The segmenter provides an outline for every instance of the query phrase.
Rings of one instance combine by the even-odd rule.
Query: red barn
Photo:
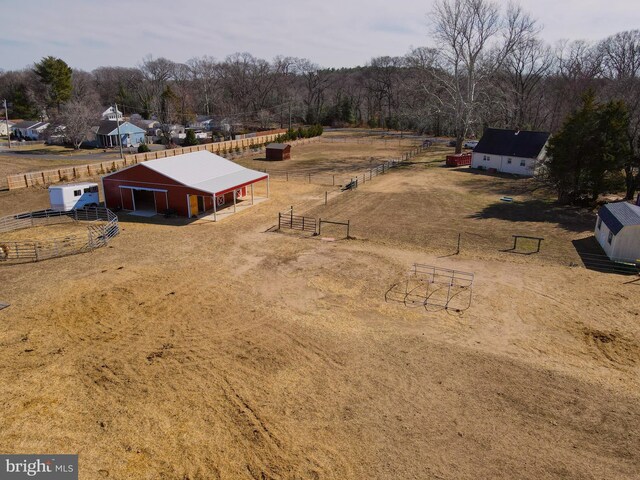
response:
[[[102,181],[106,206],[111,209],[121,209],[135,212],[144,216],[150,216],[172,210],[182,216],[191,217],[209,211],[215,212],[229,205],[236,205],[239,199],[250,195],[253,203],[254,184],[263,180],[267,180],[267,197],[269,188],[269,174],[245,168],[210,152],[204,150],[140,163],[103,177]]]

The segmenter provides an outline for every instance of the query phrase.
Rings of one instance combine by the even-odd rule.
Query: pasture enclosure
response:
[[[621,278],[543,260],[574,250],[571,242],[592,234],[594,217],[544,201],[544,190],[529,188],[532,182],[483,175],[464,169],[445,169],[430,151],[413,162],[348,192],[304,182],[272,181],[272,200],[228,222],[126,220],[126,239],[93,254],[0,269],[0,301],[12,305],[1,313],[0,361],[5,367],[0,393],[4,400],[1,447],[38,452],[44,439],[30,433],[48,425],[46,440],[52,451],[80,451],[86,478],[454,478],[462,480],[481,478],[605,478],[636,479],[640,466],[639,443],[640,340],[638,284],[621,286]],[[312,241],[312,231],[284,230],[278,235],[265,232],[294,204],[294,215],[351,221],[353,241]],[[5,216],[18,204],[26,211],[46,208],[46,191],[37,188],[1,193]],[[362,171],[369,166],[370,144],[362,142],[363,152],[334,157],[335,172]],[[545,237],[540,254],[520,255],[498,251],[513,245],[513,234]],[[460,314],[465,295],[462,272],[473,273],[472,307]],[[454,276],[441,271],[406,272],[415,263],[455,271],[454,298],[446,298]],[[401,283],[402,303],[382,300],[390,285]],[[67,227],[62,224],[8,232],[34,234]],[[399,153],[380,150],[372,166]],[[337,237],[331,229],[345,226],[322,225],[322,236]],[[458,233],[461,237],[460,255],[446,256],[457,250]],[[314,152],[329,156],[320,142]],[[504,195],[515,199],[508,204],[498,200]]]
[[[108,241],[119,233],[118,217],[108,209],[100,207],[88,209],[65,211],[44,210],[13,215],[0,218],[0,263],[8,264],[38,261],[90,251],[106,245]],[[33,229],[51,226],[68,226],[68,234],[50,234],[46,229],[31,235]],[[64,232],[65,228],[57,230]]]

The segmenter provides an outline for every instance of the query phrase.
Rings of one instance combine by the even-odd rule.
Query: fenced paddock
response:
[[[278,231],[284,229],[295,230],[303,232],[311,232],[315,236],[321,235],[323,230],[323,225],[326,234],[327,225],[328,227],[336,226],[343,230],[346,234],[343,238],[350,239],[350,220],[344,221],[337,221],[318,218],[308,216],[296,215],[295,216],[293,206],[287,212],[278,212]]]
[[[32,262],[90,251],[107,245],[108,241],[119,233],[119,225],[117,216],[109,210],[103,207],[94,208],[59,212],[61,211],[45,210],[18,214],[0,218],[0,264],[7,264]],[[54,234],[40,227],[61,226]],[[68,225],[69,234],[64,235],[60,232],[65,230],[64,225]],[[40,230],[36,233],[36,227]]]
[[[302,216],[298,215],[294,215],[293,207],[291,207],[289,211],[282,213],[284,212],[278,212],[278,230],[285,228],[294,230],[307,231],[313,232],[315,235],[316,231],[317,222],[315,218]]]

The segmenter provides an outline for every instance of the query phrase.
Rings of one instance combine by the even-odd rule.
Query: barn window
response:
[[[508,164],[511,164],[512,163],[512,159],[510,158],[508,158],[507,161]]]
[[[74,196],[77,197],[81,196],[82,192],[81,190],[74,190]]]
[[[526,162],[523,158],[523,160],[521,160],[520,165],[521,166],[523,167],[526,166]]]
[[[611,244],[612,242],[612,240],[614,236],[613,232],[610,231],[608,237],[608,243]]]
[[[598,218],[597,227],[599,231],[601,228],[602,223],[602,219],[600,218]]]

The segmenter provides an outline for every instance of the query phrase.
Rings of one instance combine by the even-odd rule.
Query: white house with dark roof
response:
[[[536,170],[546,158],[546,148],[551,133],[543,132],[487,128],[478,144],[473,150],[471,166],[473,168],[520,175],[525,176],[533,176]]]
[[[640,207],[626,202],[608,203],[599,209],[594,234],[598,242],[611,260],[622,262],[636,262],[640,257]]]
[[[116,121],[118,120],[122,121],[123,119],[123,113],[117,109],[112,106],[111,106],[105,110],[102,114],[102,120]]]

